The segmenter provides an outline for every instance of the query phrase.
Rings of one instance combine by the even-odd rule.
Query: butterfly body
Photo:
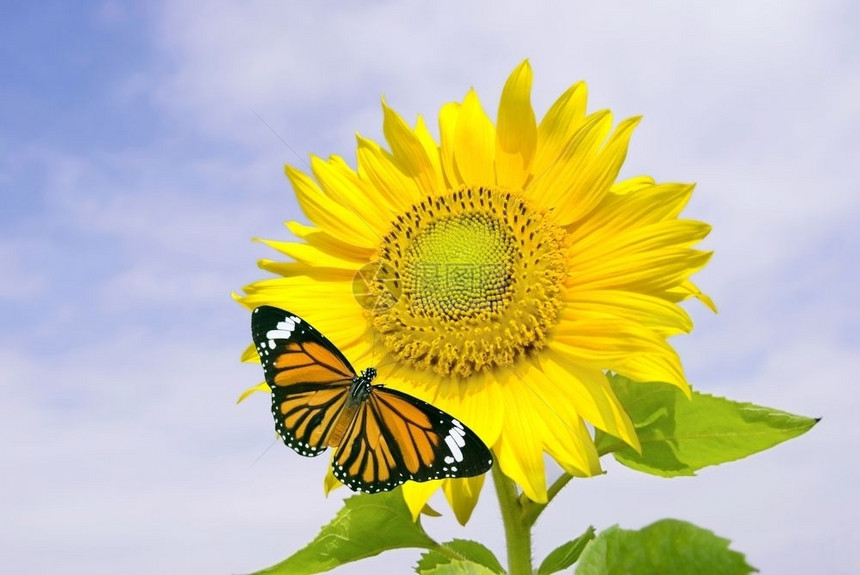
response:
[[[332,432],[326,442],[329,447],[338,447],[348,427],[352,422],[359,407],[365,402],[372,392],[373,387],[372,382],[376,375],[376,368],[369,368],[363,371],[361,375],[354,378],[350,385],[348,399],[336,421]]]
[[[350,399],[355,402],[359,403],[365,400],[369,396],[372,391],[373,386],[372,383],[377,374],[377,370],[371,367],[363,370],[361,375],[353,379],[350,390]]]
[[[334,476],[355,491],[386,491],[409,480],[418,481],[480,475],[492,466],[492,454],[476,434],[450,415],[425,402],[405,393],[373,383],[378,371],[371,366],[358,375],[339,349],[322,334],[296,315],[271,306],[264,306],[254,310],[252,317],[252,333],[272,395],[272,411],[277,431],[287,445],[303,456],[317,456],[331,446],[335,449],[332,463]]]

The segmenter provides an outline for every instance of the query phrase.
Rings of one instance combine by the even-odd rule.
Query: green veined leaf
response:
[[[456,539],[442,544],[439,549],[428,551],[422,555],[416,567],[416,572],[422,575],[433,572],[436,567],[461,560],[465,560],[484,566],[492,572],[500,575],[504,573],[504,569],[492,551],[480,543],[468,540]]]
[[[271,575],[309,575],[324,572],[346,563],[373,556],[387,550],[401,548],[434,548],[439,545],[426,534],[419,522],[414,522],[399,488],[387,493],[357,495],[347,498],[334,520],[324,527],[312,542],[285,560],[257,573]]]
[[[595,531],[593,527],[589,527],[584,533],[575,539],[567,542],[557,548],[548,554],[539,567],[537,573],[539,575],[549,575],[563,570],[572,565],[578,558],[588,543],[595,538]]]
[[[496,575],[496,572],[480,564],[465,560],[455,560],[450,562],[440,565],[428,571],[421,572],[421,575]]]
[[[596,435],[596,444],[601,454],[612,452],[615,458],[624,465],[647,473],[668,477],[694,474],[698,469],[743,458],[798,436],[809,430],[818,420],[748,403],[741,403],[722,398],[694,392],[691,400],[674,386],[663,383],[639,383],[614,375],[610,379],[614,391],[629,414],[636,428],[642,448],[641,454],[608,434],[598,431]]]
[[[757,570],[746,563],[744,555],[729,549],[729,540],[717,536],[712,532],[680,520],[664,519],[639,530],[625,530],[615,526],[602,532],[586,546],[577,563],[575,575],[660,575],[673,574],[696,575],[746,575]]]

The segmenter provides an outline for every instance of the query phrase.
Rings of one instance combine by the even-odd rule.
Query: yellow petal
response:
[[[360,216],[326,196],[315,182],[311,178],[287,164],[285,171],[292,184],[301,208],[310,220],[328,233],[365,248],[374,248],[380,240],[380,232]]]
[[[443,168],[442,169],[440,148],[433,137],[430,133],[426,124],[423,119],[423,117],[419,115],[416,123],[415,134],[421,144],[424,148],[438,180],[443,189],[446,187]]]
[[[421,191],[416,181],[404,174],[398,167],[393,157],[374,142],[357,135],[358,148],[357,155],[360,176],[366,178],[371,182],[377,197],[366,197],[365,201],[371,201],[381,200],[391,205],[396,213],[401,213],[420,200],[422,196]]]
[[[247,397],[256,392],[260,392],[271,393],[271,390],[268,384],[265,381],[249,388],[242,393],[237,400],[237,404],[245,400]]]
[[[327,162],[317,157],[312,157],[311,167],[315,177],[320,184],[325,194],[338,203],[346,207],[364,221],[369,222],[376,231],[386,230],[393,216],[393,211],[386,202],[374,201],[368,201],[373,195],[373,186],[364,185],[357,174],[340,158],[334,156]]]
[[[577,178],[577,174],[586,168],[587,164],[599,151],[611,129],[611,114],[607,111],[601,111],[586,118],[570,140],[560,156],[543,171],[536,173],[528,189],[528,195],[536,203],[555,212],[568,204],[575,204],[581,191],[571,188],[571,183]]]
[[[260,359],[255,344],[251,342],[246,348],[243,352],[239,360],[244,363],[247,362],[251,362],[260,363]]]
[[[306,243],[294,242],[287,242],[255,238],[255,240],[268,246],[298,261],[310,266],[335,268],[354,271],[367,262],[366,260],[358,261],[339,257],[339,252],[334,252],[336,255],[331,252],[324,251],[317,248]]]
[[[371,199],[378,205],[385,217],[390,218],[392,214],[398,213],[402,202],[398,201],[391,201],[391,194],[380,194],[368,177],[354,170],[339,156],[334,155],[329,158],[329,163],[339,167],[344,177],[348,179],[358,188],[363,191],[363,201],[367,202]],[[381,151],[383,149],[374,143],[377,149]],[[390,159],[390,153],[385,156]],[[386,221],[386,227],[390,222]]]
[[[276,275],[288,277],[293,276],[303,276],[309,267],[306,263],[300,262],[288,262],[265,259],[260,259],[257,263],[259,268]],[[320,267],[314,267],[321,279],[332,282],[348,282],[354,278],[356,270],[352,269],[348,269],[318,266]]]
[[[486,477],[486,473],[478,476],[465,478],[449,479],[443,481],[443,491],[449,504],[453,510],[458,521],[461,525],[465,525],[468,521],[476,505]]]
[[[585,83],[579,82],[571,87],[553,104],[540,123],[537,133],[537,148],[532,167],[532,172],[535,178],[541,178],[545,172],[563,156],[573,136],[579,129],[585,118],[587,95],[587,89]]]
[[[295,290],[312,290],[319,289],[346,295],[350,293],[351,282],[339,281],[333,281],[327,274],[332,273],[331,269],[325,268],[321,269],[294,262],[296,272],[288,276],[264,279],[245,286],[242,290],[248,295],[253,295],[265,292],[276,292],[280,291],[289,292]],[[241,296],[243,304],[246,296]]]
[[[421,482],[408,481],[402,485],[402,491],[404,499],[412,515],[413,521],[417,520],[425,506],[431,497],[442,484],[442,480],[431,480],[433,481]]]
[[[245,287],[246,295],[240,297],[239,301],[250,309],[265,305],[271,305],[290,311],[306,320],[344,351],[361,342],[362,351],[369,346],[372,338],[364,311],[357,304],[352,295],[352,282],[339,282],[315,281],[306,277],[292,277],[260,281]]]
[[[329,282],[348,282],[352,280],[356,270],[328,267],[318,267],[310,266],[302,262],[290,262],[276,261],[268,259],[262,259],[257,262],[259,267],[274,274],[285,276],[285,278],[294,277],[307,276],[310,270],[312,269],[316,279]]]
[[[584,367],[559,354],[550,352],[541,356],[541,365],[547,380],[545,387],[551,391],[554,406],[572,405],[583,418],[596,427],[621,439],[636,449],[640,449],[638,438],[631,420],[612,390],[603,372],[598,369]]]
[[[550,204],[558,206],[554,213],[558,224],[565,225],[578,221],[591,211],[606,195],[617,177],[626,156],[630,137],[640,118],[631,118],[620,123],[604,148],[597,153],[586,152],[587,161],[575,171],[565,187],[558,189],[564,200]]]
[[[524,404],[528,405],[533,403],[530,396],[525,395],[530,393],[516,375],[511,374],[501,387],[504,402],[494,409],[502,409],[505,415],[505,424],[501,434],[494,448],[496,455],[496,463],[504,474],[515,481],[521,488],[526,497],[535,502],[543,503],[547,502],[545,471],[541,438],[539,437],[541,411],[537,413],[528,409],[523,409]]]
[[[561,312],[560,319],[573,321],[580,319],[619,319],[632,321],[644,326],[665,337],[682,333],[689,333],[693,327],[692,321],[686,311],[671,301],[652,295],[616,290],[594,290],[582,289],[574,286],[563,291],[561,298],[567,303]]]
[[[349,260],[359,262],[368,262],[373,254],[374,250],[353,245],[343,241],[337,237],[331,235],[324,231],[312,226],[307,226],[297,222],[289,221],[285,223],[291,233],[304,240],[310,245],[322,251],[329,253],[336,254],[340,257]]]
[[[420,513],[429,517],[439,517],[443,515],[428,504],[425,504]]]
[[[420,189],[422,196],[439,196],[444,190],[444,182],[441,177],[441,173],[434,165],[428,152],[418,135],[410,129],[407,123],[393,110],[388,107],[383,100],[384,121],[383,129],[385,137],[391,147],[394,159],[404,174],[414,180]],[[438,156],[438,151],[434,155]]]
[[[702,252],[685,248],[664,248],[644,253],[613,255],[611,260],[598,265],[593,261],[580,265],[575,261],[570,264],[570,277],[565,281],[565,285],[575,285],[584,289],[596,290],[601,289],[617,289],[654,294],[676,287],[704,266],[712,256],[711,252]]]
[[[664,339],[651,331],[632,322],[617,320],[595,320],[583,319],[575,321],[562,321],[557,325],[552,340],[547,344],[551,349],[566,356],[571,361],[593,369],[614,371],[637,381],[659,381],[673,384],[686,393],[690,393],[678,355]]]
[[[563,377],[561,382],[552,380],[536,357],[527,362],[521,362],[518,367],[520,394],[518,410],[534,414],[533,427],[540,440],[543,450],[549,454],[568,472],[578,476],[590,476],[601,472],[598,455],[591,436],[583,422],[575,401],[570,401],[572,395],[560,384],[571,378]]]
[[[671,301],[681,301],[690,297],[694,297],[699,300],[713,312],[717,313],[717,307],[711,298],[705,294],[691,281],[687,280],[677,287],[669,290],[667,294],[671,299]]]
[[[580,250],[582,246],[598,243],[609,240],[619,233],[676,218],[688,201],[695,186],[688,184],[669,183],[638,188],[633,194],[630,188],[626,194],[609,194],[596,210],[573,226],[568,227],[570,242]]]
[[[602,473],[598,454],[592,438],[581,418],[576,418],[571,421],[562,421],[557,418],[549,417],[541,421],[542,433],[545,440],[544,449],[562,468],[565,472],[578,477],[591,477]]]
[[[606,266],[611,267],[613,260],[631,258],[651,252],[667,249],[676,249],[689,247],[705,238],[711,232],[711,226],[701,222],[689,220],[667,220],[646,226],[619,230],[613,236],[604,238],[600,241],[590,238],[584,238],[574,246],[570,271],[573,276],[589,267],[600,268]]]
[[[619,195],[623,195],[641,190],[652,186],[656,183],[653,178],[649,176],[637,176],[614,184],[611,188],[610,192]]]
[[[495,130],[492,123],[484,111],[474,90],[470,90],[467,94],[458,115],[454,141],[454,157],[457,171],[466,185],[476,187],[484,186],[491,187],[495,184],[494,160],[495,142]]]
[[[530,100],[532,81],[532,71],[528,61],[524,61],[513,72],[508,79],[503,90],[498,112],[495,157],[496,179],[498,185],[509,190],[521,190],[528,177],[537,144],[537,128]]]
[[[458,189],[463,182],[463,179],[457,168],[455,160],[455,145],[458,120],[461,108],[461,104],[452,102],[444,105],[440,111],[439,118],[440,140],[440,159],[446,184],[449,189]]]
[[[324,493],[326,497],[335,489],[342,487],[343,485],[333,474],[333,470],[331,465],[329,465],[325,474],[323,487],[324,489]],[[334,455],[333,451],[331,458],[333,459]]]

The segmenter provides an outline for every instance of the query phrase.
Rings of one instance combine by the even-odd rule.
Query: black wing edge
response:
[[[265,305],[255,308],[252,312],[251,324],[252,332],[252,337],[258,350],[267,339],[266,335],[269,330],[276,329],[277,323],[293,318],[299,320],[296,327],[297,339],[307,341],[315,341],[330,351],[356,376],[356,370],[335,344],[330,341],[327,337],[300,316],[289,311],[272,306]],[[270,367],[270,363],[261,358],[268,380]]]
[[[302,441],[289,429],[283,424],[283,419],[279,413],[280,404],[283,400],[284,393],[278,388],[274,388],[272,394],[272,415],[275,422],[276,432],[285,445],[300,455],[307,457],[315,457],[328,450],[328,446],[314,447]]]
[[[445,437],[457,423],[463,432],[464,445],[461,449],[464,455],[464,461],[456,464],[459,470],[456,477],[471,477],[483,474],[490,470],[494,462],[494,458],[491,451],[479,436],[464,423],[431,404],[411,395],[391,388],[378,385],[373,387],[373,392],[380,395],[391,394],[421,407],[430,417],[436,430],[438,425],[445,430],[439,434],[443,441],[436,450],[441,450],[445,448]],[[425,481],[437,479],[438,467],[444,465],[444,458],[440,458],[441,463],[437,463],[422,470],[416,476],[408,479],[415,481]]]

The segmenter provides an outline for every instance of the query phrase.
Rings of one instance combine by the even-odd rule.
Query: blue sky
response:
[[[745,461],[705,470],[696,478],[667,481],[643,476],[609,463],[607,476],[574,483],[536,527],[536,557],[545,555],[562,532],[574,537],[589,525],[635,528],[667,515],[690,520],[731,539],[763,573],[853,573],[860,568],[860,529],[856,521],[860,470],[851,457],[860,434],[856,385],[858,346],[857,269],[859,204],[854,167],[860,146],[860,44],[855,35],[859,9],[847,2],[680,3],[571,3],[559,13],[547,3],[376,3],[363,5],[263,2],[174,3],[21,3],[0,8],[0,270],[0,416],[5,488],[0,493],[0,572],[245,572],[273,563],[301,546],[336,512],[341,494],[325,500],[320,489],[325,460],[304,460],[277,446],[253,463],[270,442],[272,426],[264,398],[234,406],[237,393],[260,379],[259,367],[237,363],[249,337],[248,316],[228,295],[262,276],[254,261],[274,256],[250,237],[287,239],[282,221],[302,218],[282,171],[284,161],[299,165],[308,153],[353,155],[354,134],[381,137],[380,96],[409,119],[421,112],[432,126],[439,107],[474,86],[492,111],[507,73],[526,56],[535,70],[534,102],[539,116],[561,91],[580,78],[589,82],[590,109],[610,107],[618,118],[643,114],[623,173],[699,183],[687,216],[714,224],[706,245],[717,253],[697,282],[718,301],[719,315],[691,304],[697,330],[675,342],[695,388],[825,419],[807,436]],[[426,522],[432,534],[486,540],[502,553],[503,539],[492,494],[488,490],[469,526],[462,530],[448,517]],[[350,573],[405,572],[416,555],[405,550],[345,570]],[[257,113],[300,155],[299,159],[258,119]]]

